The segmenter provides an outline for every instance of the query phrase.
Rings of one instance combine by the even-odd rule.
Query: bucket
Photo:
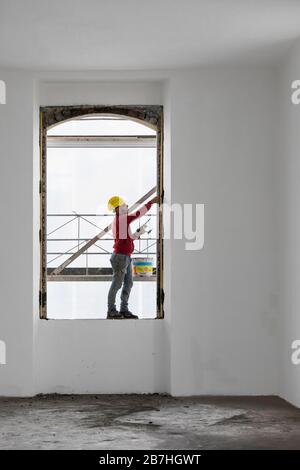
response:
[[[152,276],[153,274],[153,258],[149,257],[144,257],[146,258],[139,257],[141,258],[133,258],[132,261],[133,271],[133,275],[137,277]]]

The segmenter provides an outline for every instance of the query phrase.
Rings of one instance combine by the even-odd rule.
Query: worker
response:
[[[131,255],[134,250],[134,239],[138,239],[142,232],[132,233],[130,227],[131,223],[144,215],[151,208],[152,204],[159,202],[159,196],[155,197],[133,214],[128,215],[128,206],[123,198],[116,196],[112,196],[108,202],[108,208],[116,214],[112,223],[112,229],[114,240],[113,251],[110,260],[112,266],[113,274],[112,282],[108,294],[108,304],[107,319],[138,319],[138,316],[133,314],[128,308],[128,301],[133,283],[132,276],[132,262]],[[116,307],[116,294],[122,286],[120,312]]]

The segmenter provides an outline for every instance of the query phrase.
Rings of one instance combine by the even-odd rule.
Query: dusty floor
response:
[[[175,398],[157,395],[99,395],[67,396],[52,395],[36,397],[31,399],[0,398],[0,449],[166,449],[300,449],[300,411],[278,398],[270,397],[215,397]]]

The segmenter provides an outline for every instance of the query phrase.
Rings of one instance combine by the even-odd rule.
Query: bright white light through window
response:
[[[68,266],[69,273],[80,275],[81,281],[66,278],[63,282],[55,281],[51,277],[51,270],[61,264],[84,243],[95,235],[112,221],[112,216],[107,209],[107,201],[113,195],[120,195],[131,205],[156,185],[157,173],[156,133],[147,126],[125,118],[118,118],[89,116],[60,124],[48,130],[47,167],[47,270],[48,274],[47,293],[47,317],[51,319],[106,318],[107,308],[107,295],[110,284],[109,278],[111,265],[109,260],[113,245],[111,233],[103,238]],[[135,281],[130,297],[130,309],[141,318],[156,318],[156,276],[152,275],[154,279]],[[141,219],[141,224],[146,222],[151,232],[135,242],[135,252],[132,257],[152,256],[156,268],[157,209],[154,205],[150,212]],[[102,142],[91,145],[83,138],[77,146],[80,136],[112,136],[137,136],[141,141],[132,147],[124,146],[124,139],[109,148],[103,148]],[[93,275],[101,274],[105,280],[93,280]],[[75,143],[67,138],[71,136],[76,136]],[[139,222],[134,223],[132,229],[138,228]]]

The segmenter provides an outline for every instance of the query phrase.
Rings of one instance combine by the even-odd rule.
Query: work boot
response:
[[[128,310],[126,311],[120,311],[120,313],[123,317],[125,319],[138,319],[138,316],[133,314],[133,313]]]
[[[108,311],[107,314],[107,319],[122,319],[123,317],[123,316],[120,312],[115,309]]]

